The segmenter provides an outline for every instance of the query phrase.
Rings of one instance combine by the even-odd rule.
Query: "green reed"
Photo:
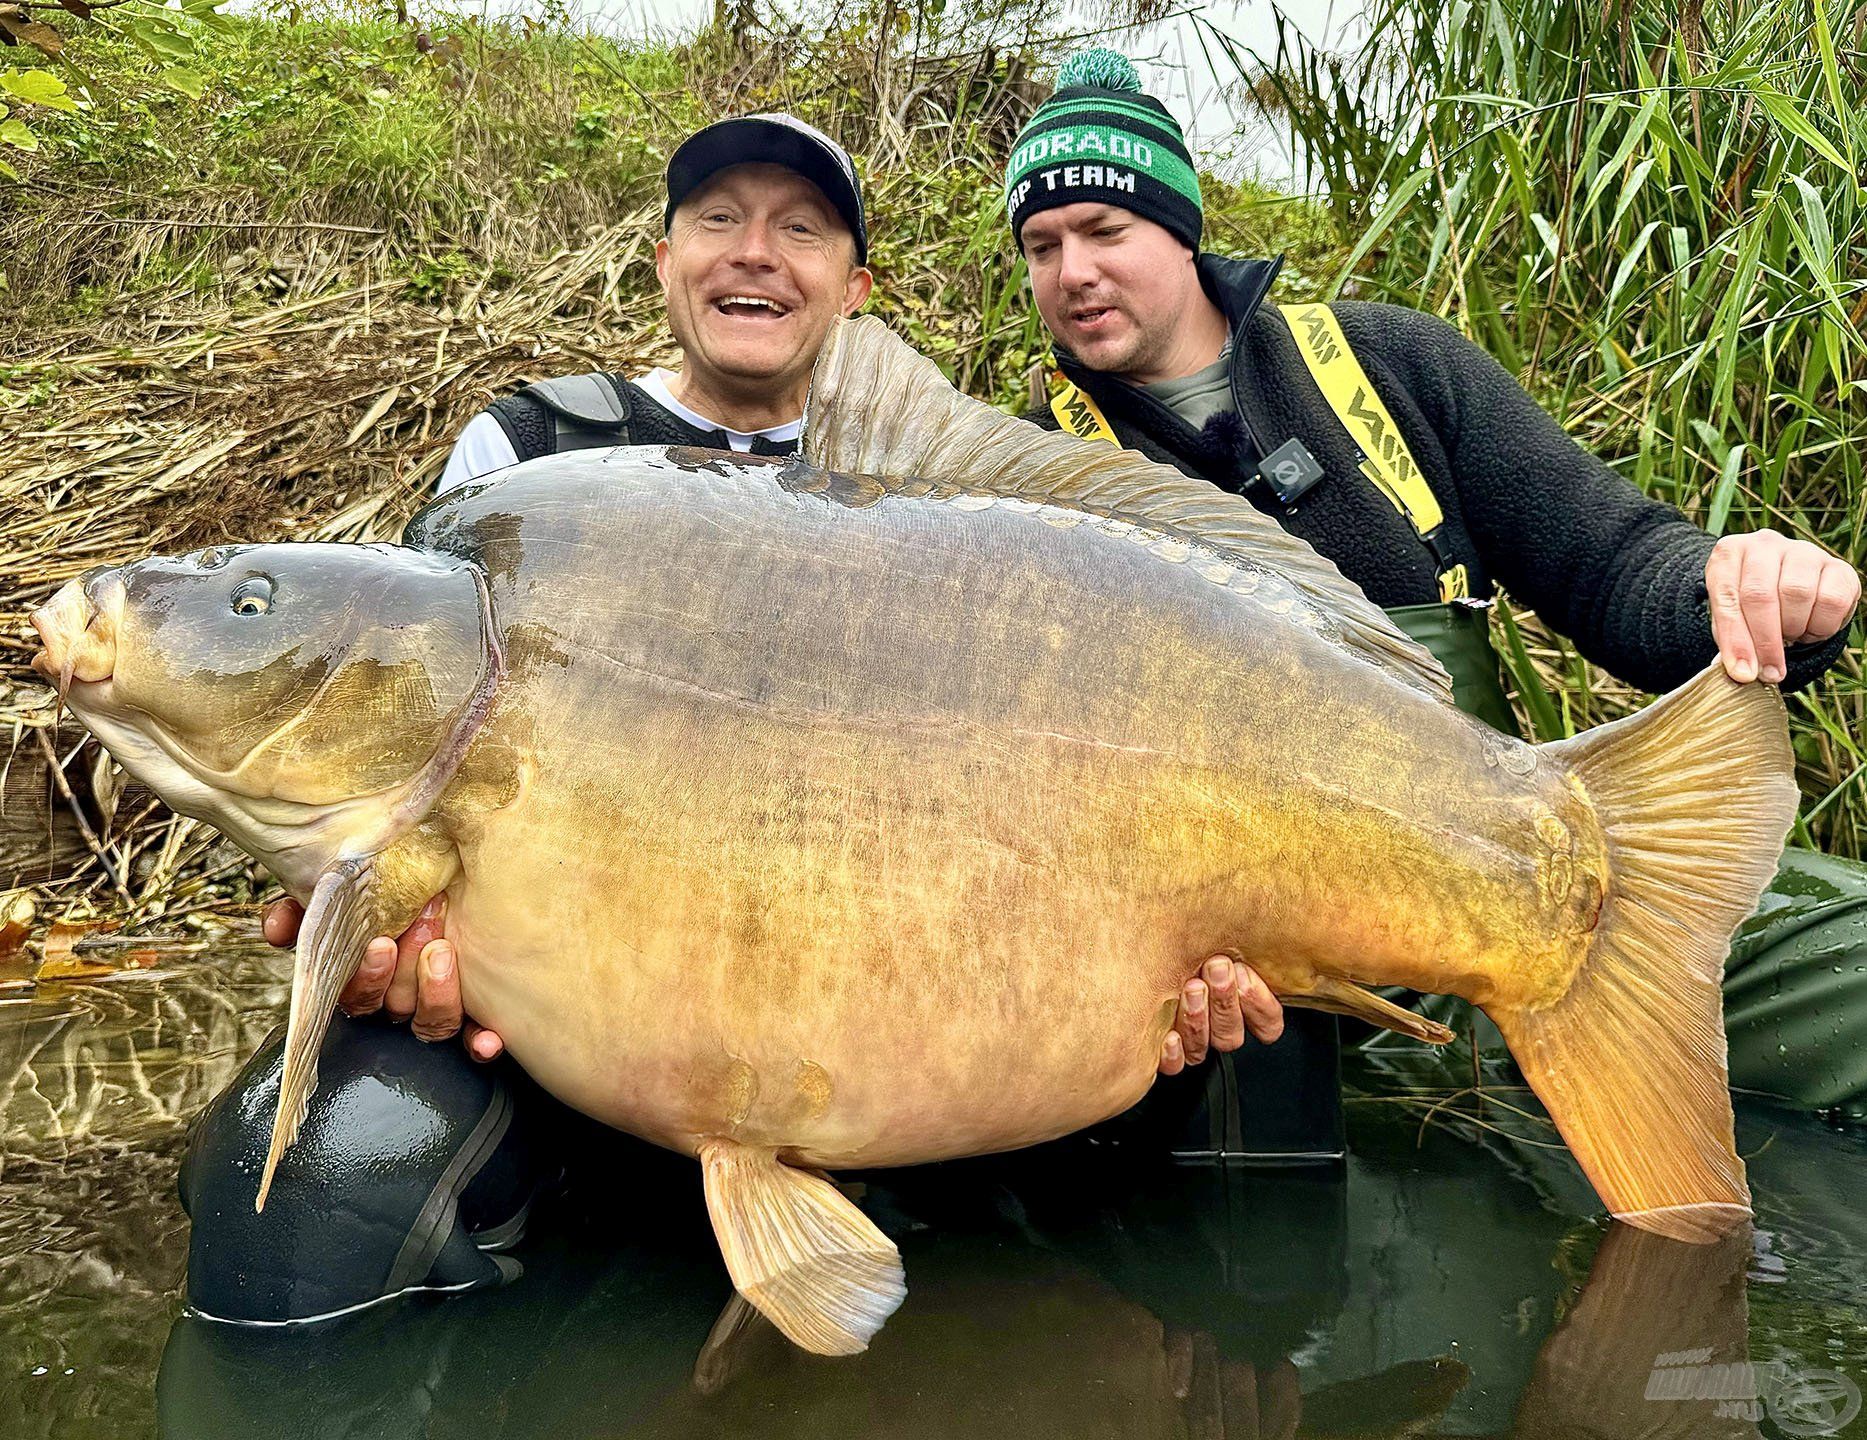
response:
[[[1314,47],[1286,25],[1275,57],[1233,56],[1259,104],[1289,123],[1348,249],[1335,290],[1415,305],[1447,315],[1518,374],[1577,439],[1647,492],[1675,504],[1714,533],[1769,526],[1817,541],[1862,564],[1864,516],[1862,475],[1867,229],[1861,163],[1867,151],[1867,2],[1832,0],[1665,4],[1652,0],[1376,0],[1366,46],[1346,55]],[[1833,676],[1794,704],[1796,746],[1808,795],[1801,838],[1850,855],[1867,851],[1867,708],[1857,647]],[[1531,724],[1545,738],[1609,718],[1630,700],[1558,639],[1529,624],[1504,626],[1505,651]]]

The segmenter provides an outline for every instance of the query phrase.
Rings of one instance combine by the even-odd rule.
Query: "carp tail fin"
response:
[[[823,1176],[782,1163],[773,1153],[725,1140],[709,1140],[699,1147],[706,1203],[734,1287],[795,1344],[818,1355],[843,1355],[861,1352],[905,1298],[906,1286],[897,1249],[860,1210]]]
[[[1616,1217],[1644,1230],[1700,1242],[1714,1239],[1751,1213],[1743,1163],[1736,1153],[1720,986],[1731,935],[1756,905],[1774,870],[1798,801],[1783,702],[1773,687],[1736,684],[1716,665],[1633,716],[1543,748],[1579,779],[1595,809],[1607,841],[1609,877],[1590,947],[1565,995],[1544,1005],[1486,1007],[1599,1195]]]

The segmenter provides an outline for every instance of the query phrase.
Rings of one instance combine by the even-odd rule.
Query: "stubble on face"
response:
[[[1176,367],[1176,355],[1186,347],[1186,322],[1196,307],[1210,307],[1196,277],[1190,249],[1164,227],[1114,206],[1084,202],[1040,212],[1025,223],[1020,238],[1038,311],[1054,337],[1087,367],[1142,383],[1168,376]]]

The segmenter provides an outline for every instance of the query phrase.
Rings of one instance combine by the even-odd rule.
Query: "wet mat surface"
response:
[[[1354,1157],[1344,1177],[1163,1168],[1082,1145],[867,1178],[865,1206],[902,1246],[911,1295],[865,1357],[837,1362],[796,1353],[758,1320],[723,1312],[731,1295],[708,1233],[694,1167],[621,1141],[577,1157],[568,1189],[535,1215],[520,1280],[502,1290],[444,1300],[414,1297],[315,1330],[241,1331],[184,1317],[179,1299],[188,1232],[173,1185],[187,1125],[282,1013],[286,957],[252,945],[206,955],[141,957],[154,969],[19,988],[0,1004],[0,1432],[5,1437],[797,1436],[1266,1437],[1316,1436],[1725,1437],[1867,1435],[1857,1399],[1867,1376],[1867,1138],[1756,1107],[1739,1117],[1758,1203],[1758,1230],[1723,1247],[1689,1248],[1602,1223],[1566,1154],[1421,1120],[1420,1107],[1372,1097],[1350,1105]]]

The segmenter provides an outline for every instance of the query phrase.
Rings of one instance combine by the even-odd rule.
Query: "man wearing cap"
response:
[[[810,370],[833,320],[861,307],[871,288],[865,218],[853,163],[847,153],[824,133],[786,114],[759,114],[723,120],[692,135],[669,160],[663,238],[656,247],[657,270],[682,363],[677,372],[658,368],[637,379],[601,372],[538,381],[495,403],[467,424],[449,457],[438,487],[441,491],[516,462],[567,449],[624,444],[675,444],[762,454],[789,454],[796,450]]]
[[[277,1033],[195,1123],[180,1184],[193,1227],[188,1275],[190,1305],[209,1317],[268,1322],[323,1317],[406,1290],[471,1288],[500,1281],[515,1268],[500,1252],[518,1237],[532,1192],[557,1168],[570,1118],[507,1066],[473,1065],[500,1055],[500,1038],[464,1019],[455,959],[437,897],[401,938],[376,938],[339,1002],[355,1019],[337,1021],[319,1058],[319,1103],[280,1170],[263,1217],[252,1210],[250,1178],[268,1146],[282,1056]],[[796,451],[811,368],[834,320],[860,307],[870,290],[864,217],[854,168],[841,146],[789,115],[758,115],[725,120],[694,135],[673,154],[657,266],[682,366],[633,379],[601,372],[535,383],[474,417],[454,446],[439,486],[443,490],[558,450],[637,443],[781,454]],[[1180,1024],[1162,1049],[1163,1070],[1243,1041],[1247,1026],[1264,1039],[1276,1034],[1276,1004],[1256,975],[1217,957],[1187,989]],[[303,912],[294,900],[269,907],[264,932],[275,945],[292,944]],[[449,1040],[465,1023],[467,1047],[421,1042]]]
[[[1120,54],[1095,49],[1072,58],[1013,146],[1004,183],[1008,215],[1058,362],[1028,420],[1128,447],[1245,496],[1333,561],[1447,666],[1460,704],[1501,727],[1513,724],[1483,616],[1495,587],[1510,591],[1602,667],[1646,691],[1671,689],[1719,656],[1734,677],[1800,688],[1838,659],[1861,587],[1851,566],[1811,544],[1767,531],[1715,541],[1670,507],[1650,499],[1583,450],[1488,356],[1440,319],[1402,307],[1368,303],[1280,306],[1267,301],[1280,260],[1235,260],[1203,252],[1200,184],[1179,127]],[[1726,982],[1733,1082],[1820,1107],[1867,1102],[1867,995],[1856,993],[1844,1009],[1857,1043],[1823,1029],[1836,1013],[1809,990],[1763,983],[1788,967],[1826,986],[1842,931],[1867,909],[1867,870],[1828,857],[1793,851],[1785,866],[1813,877],[1785,884],[1765,907],[1802,934],[1792,956],[1752,923],[1740,939]],[[1293,1012],[1282,1044],[1245,1051],[1208,1079],[1209,1101],[1184,1146],[1204,1152],[1294,1154],[1340,1150],[1334,1019]],[[1842,894],[1830,940],[1811,939],[1807,894]]]
[[[269,1322],[326,1316],[406,1290],[470,1288],[498,1282],[516,1268],[499,1252],[518,1236],[532,1192],[560,1166],[566,1116],[509,1067],[472,1064],[499,1054],[498,1036],[468,1025],[468,1047],[438,1043],[462,1029],[459,982],[437,899],[399,941],[380,937],[339,1002],[360,1020],[337,1021],[319,1059],[320,1103],[282,1169],[263,1217],[254,1213],[247,1176],[267,1145],[281,1064],[276,1035],[196,1121],[182,1173],[183,1200],[193,1220],[188,1278],[190,1305],[216,1318]],[[775,455],[796,451],[810,370],[834,320],[858,309],[870,293],[865,219],[854,166],[841,146],[788,114],[730,118],[695,133],[670,158],[664,228],[655,256],[681,367],[633,378],[601,372],[540,381],[492,405],[464,427],[439,484],[442,491],[526,459],[584,447],[660,443]],[[268,910],[265,933],[277,945],[293,941],[303,911],[286,900]]]

